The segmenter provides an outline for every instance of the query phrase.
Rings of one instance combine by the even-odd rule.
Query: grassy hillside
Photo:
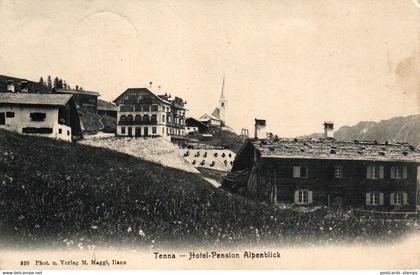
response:
[[[301,244],[305,239],[317,242],[334,242],[348,240],[394,239],[415,226],[413,222],[389,223],[371,222],[367,219],[360,220],[345,213],[331,215],[326,209],[310,213],[272,207],[236,196],[215,188],[194,174],[189,173],[141,160],[131,156],[105,149],[35,137],[21,136],[0,130],[0,245],[17,244],[27,247],[39,245],[53,245],[85,248],[90,244],[101,245],[105,244],[154,246],[182,243],[185,248],[188,244],[216,246],[243,243],[257,244],[265,242],[283,244],[289,242]]]
[[[201,143],[210,145],[218,147],[222,147],[234,151],[235,153],[238,152],[243,143],[243,141],[240,136],[233,132],[226,130],[220,130],[216,128],[214,131],[213,136],[210,138],[199,138],[199,142]]]
[[[79,111],[80,118],[82,122],[85,129],[85,133],[91,134],[96,133],[100,131],[102,131],[106,133],[115,133],[116,129],[116,119],[112,117],[104,115],[99,115],[95,113],[87,111]]]

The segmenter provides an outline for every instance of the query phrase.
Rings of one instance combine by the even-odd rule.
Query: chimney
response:
[[[153,82],[149,82],[149,88],[151,91],[152,87]]]
[[[15,92],[15,88],[14,84],[12,80],[8,80],[10,81],[7,81],[7,91],[10,92]]]
[[[334,136],[333,137],[334,131],[334,125],[332,121],[325,121],[323,125],[324,125],[324,138],[333,138]]]

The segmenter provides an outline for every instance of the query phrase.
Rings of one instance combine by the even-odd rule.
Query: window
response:
[[[0,114],[0,125],[5,125],[5,113],[3,112],[1,113]]]
[[[162,135],[166,134],[165,133],[165,127],[162,127]]]
[[[59,128],[58,133],[61,134],[62,134],[62,130],[63,129]]]
[[[296,178],[307,178],[308,176],[308,170],[306,166],[294,166],[293,169],[293,177]]]
[[[369,193],[366,193],[366,205],[383,205],[383,193],[373,192]]]
[[[132,116],[131,114],[127,116],[127,122],[132,123],[134,121],[133,114]]]
[[[125,135],[126,133],[126,128],[125,127],[121,127],[121,134]]]
[[[37,112],[33,112],[35,113],[30,113],[30,117],[32,121],[44,121],[46,117],[46,114],[45,113]]]
[[[384,177],[384,168],[383,166],[373,165],[369,165],[367,168],[367,178],[370,179],[383,179]]]
[[[393,204],[396,205],[400,205],[402,204],[402,200],[403,194],[401,193],[394,193],[393,196]]]
[[[408,204],[407,197],[407,193],[403,192],[395,192],[390,194],[390,205],[406,205]]]
[[[151,111],[158,111],[158,105],[152,105],[151,107]]]
[[[312,202],[312,191],[306,190],[297,190],[295,191],[295,195],[294,202],[297,204],[311,204]]]
[[[335,168],[335,172],[334,174],[335,178],[343,178],[343,166],[336,166]]]
[[[52,130],[54,129],[46,127],[40,128],[30,127],[26,127],[22,129],[23,134],[24,133],[33,134],[50,134],[54,131]]]
[[[15,117],[15,113],[13,112],[6,112],[6,117],[9,118],[14,118]]]
[[[141,123],[141,115],[136,115],[135,118],[135,122],[137,123]]]
[[[392,166],[391,169],[391,178],[394,179],[407,179],[407,166]]]
[[[165,115],[162,115],[162,121],[164,124],[165,120]]]
[[[141,127],[135,127],[135,136],[137,137],[141,136]]]
[[[156,134],[157,132],[157,128],[156,127],[152,127],[152,134]]]
[[[157,115],[155,114],[154,113],[151,117],[151,121],[155,123],[157,122]]]
[[[143,120],[144,122],[148,122],[149,120],[149,114],[148,116],[147,114],[143,116]]]
[[[67,136],[70,136],[70,132],[71,131],[67,130]]]

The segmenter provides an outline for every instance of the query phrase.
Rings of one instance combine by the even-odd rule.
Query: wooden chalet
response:
[[[321,138],[319,139],[288,139],[266,140],[248,140],[243,144],[234,161],[231,172],[223,179],[223,188],[255,199],[272,203],[292,203],[296,205],[323,205],[331,207],[393,212],[416,212],[417,192],[419,180],[420,150],[406,143],[385,143],[354,141],[338,141],[332,138]]]
[[[101,95],[97,92],[93,91],[78,90],[68,89],[57,89],[55,92],[58,94],[72,94],[74,97],[76,104],[79,109],[86,110],[96,113],[97,112],[98,98]]]

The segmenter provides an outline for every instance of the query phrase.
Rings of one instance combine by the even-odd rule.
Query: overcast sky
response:
[[[316,1],[312,0],[274,1],[148,1],[12,1],[2,0],[0,6],[0,74],[38,80],[40,76],[52,75],[61,77],[73,85],[78,84],[85,89],[99,91],[104,99],[113,100],[128,87],[142,87],[151,80],[155,90],[160,84],[162,91],[185,98],[188,102],[189,115],[197,117],[214,109],[218,102],[223,76],[226,75],[225,95],[228,100],[227,123],[235,129],[248,128],[252,132],[253,118],[266,118],[267,129],[281,136],[295,136],[321,131],[323,120],[333,120],[336,126],[352,125],[362,120],[378,120],[419,113],[420,103],[419,54],[420,10],[412,0],[378,1]]]

